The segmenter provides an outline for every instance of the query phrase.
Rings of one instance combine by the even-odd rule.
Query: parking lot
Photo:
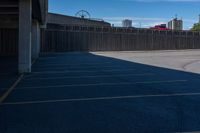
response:
[[[199,56],[197,51],[194,58],[187,52],[183,51],[176,55],[177,61],[172,57],[172,53],[165,51],[165,56],[160,56],[159,60],[157,55],[153,58],[152,54],[147,53],[145,57],[141,57],[141,52],[109,52],[87,53],[66,53],[48,54],[42,55],[34,65],[32,74],[26,74],[20,83],[0,106],[0,133],[35,133],[39,132],[46,133],[122,133],[140,132],[142,133],[153,132],[193,132],[200,131],[200,77],[198,71],[194,72],[197,68],[192,66],[192,73],[178,68],[172,69],[173,66],[169,67],[166,65],[171,61],[177,63],[181,59],[193,61],[197,61]],[[163,62],[164,66],[156,65]],[[155,62],[149,63],[148,59]]]

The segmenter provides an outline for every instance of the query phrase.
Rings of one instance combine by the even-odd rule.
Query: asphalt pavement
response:
[[[192,73],[175,70],[148,65],[138,63],[89,53],[59,53],[55,54],[46,54],[39,58],[37,62],[33,65],[32,74],[26,74],[19,84],[0,106],[0,133],[154,133],[177,132],[192,132],[200,131],[200,75]]]
[[[17,79],[18,78],[17,69],[17,58],[15,57],[0,57],[0,97],[8,90]]]

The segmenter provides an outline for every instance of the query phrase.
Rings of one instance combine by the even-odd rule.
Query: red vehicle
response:
[[[155,25],[155,27],[151,27],[150,29],[157,30],[169,30],[166,26],[166,24],[162,24],[160,25]]]

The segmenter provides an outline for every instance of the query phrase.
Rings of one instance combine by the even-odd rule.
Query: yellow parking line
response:
[[[0,97],[0,105],[8,96],[15,88],[22,79],[24,75],[22,74],[12,86]]]

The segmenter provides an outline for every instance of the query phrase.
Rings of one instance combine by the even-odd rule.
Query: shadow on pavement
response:
[[[0,97],[10,86],[11,88],[11,86],[16,80],[18,78],[17,71],[18,66],[17,65],[17,58],[15,57],[8,57],[4,56],[6,57],[0,57]]]
[[[14,132],[29,133],[83,133],[152,133],[175,132],[185,132],[200,131],[200,75],[196,74],[145,65],[127,61],[95,55],[88,53],[66,53],[64,54],[47,54],[42,56],[33,66],[33,73],[25,76],[25,77],[12,94],[8,98],[4,104],[0,105],[0,133],[12,133]],[[85,98],[99,98],[99,97],[108,99],[94,100],[82,100]],[[36,102],[32,104],[14,104],[17,102],[31,102]],[[142,96],[133,98],[114,98],[125,96]],[[65,101],[68,99],[81,99],[76,101]],[[57,103],[52,100],[64,100]],[[10,105],[5,103],[14,103]],[[140,74],[142,76],[135,76]],[[148,95],[150,97],[144,97]]]

